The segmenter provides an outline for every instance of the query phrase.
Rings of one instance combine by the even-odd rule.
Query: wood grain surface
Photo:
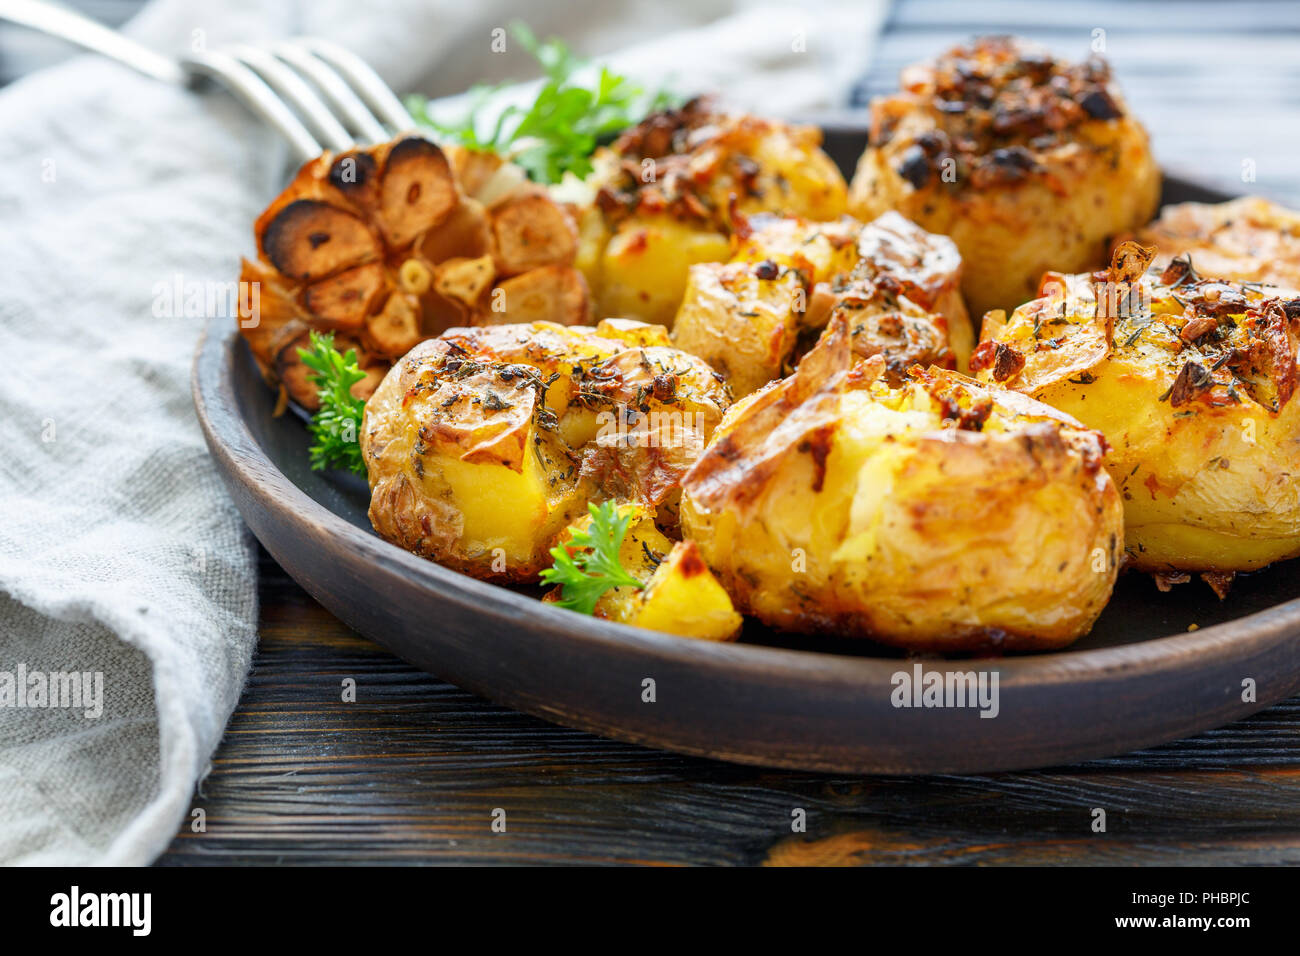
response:
[[[983,776],[860,778],[747,768],[657,752],[562,728],[489,704],[404,664],[325,613],[263,553],[260,582],[262,642],[247,690],[193,805],[205,811],[205,833],[184,827],[159,863],[525,863],[808,864],[817,863],[1300,864],[1300,697],[1216,731],[1150,750],[1063,768]],[[1085,52],[1094,28],[1107,30],[1108,54],[1164,161],[1196,170],[1240,191],[1242,160],[1256,161],[1259,191],[1300,203],[1300,100],[1300,60],[1296,56],[1300,7],[1293,3],[1019,2],[956,4],[911,0],[898,5],[859,96],[893,90],[898,67],[976,31],[1018,32],[1042,39],[1064,54]],[[341,683],[348,676],[358,682],[356,703],[341,702]],[[1106,810],[1106,833],[1092,832],[1094,808]],[[806,812],[806,833],[792,833],[792,812]],[[506,832],[491,830],[496,808],[505,810]]]
[[[1059,769],[983,776],[863,778],[755,769],[672,755],[567,730],[487,703],[402,663],[328,615],[262,552],[260,582],[262,640],[250,683],[193,806],[204,810],[206,832],[183,827],[160,864],[458,863],[835,864],[899,863],[1036,864],[1298,864],[1300,855],[1300,697],[1228,727],[1156,749]],[[356,703],[342,703],[342,681],[357,681]],[[1093,809],[1106,810],[1106,833],[1092,832]],[[794,810],[806,811],[806,833],[792,832]],[[493,810],[505,810],[506,832],[492,832]]]

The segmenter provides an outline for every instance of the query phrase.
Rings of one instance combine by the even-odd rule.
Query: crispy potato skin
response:
[[[1046,649],[1064,646],[1088,630],[1110,596],[1122,547],[1122,507],[1116,487],[1101,464],[1103,439],[1053,409],[1003,389],[985,387],[955,371],[917,369],[912,380],[897,388],[886,383],[880,356],[853,364],[846,321],[837,318],[792,376],[742,400],[730,409],[705,454],[684,479],[681,523],[740,610],[783,630],[860,636],[915,650]]]
[[[1111,446],[1105,462],[1124,496],[1127,556],[1133,567],[1148,571],[1248,571],[1300,553],[1300,401],[1296,401],[1296,353],[1300,330],[1300,298],[1269,288],[1195,278],[1183,271],[1185,259],[1161,271],[1141,272],[1148,258],[1140,257],[1126,281],[1114,269],[1091,275],[1044,277],[1044,295],[1011,314],[989,313],[976,354],[977,375],[1033,396],[1104,432]]]
[[[1154,266],[1163,270],[1175,256],[1190,255],[1198,274],[1210,277],[1261,283],[1300,292],[1300,214],[1258,197],[1244,197],[1219,204],[1184,203],[1163,208],[1160,217],[1136,234],[1137,242],[1157,248]]]
[[[594,328],[542,323],[454,329],[418,345],[389,372],[367,404],[360,441],[372,492],[369,516],[378,534],[406,549],[487,581],[532,581],[551,561],[547,552],[561,531],[592,502],[612,498],[654,508],[675,508],[681,474],[693,463],[730,401],[723,386],[704,362],[671,348],[664,328],[609,320]]]
[[[620,587],[606,592],[596,603],[594,616],[642,628],[706,640],[727,641],[738,637],[744,619],[732,606],[729,596],[709,570],[694,541],[672,541],[657,526],[655,513],[640,504],[620,504],[620,516],[629,516],[628,530],[620,550],[620,565],[643,583],[644,588]],[[570,527],[585,528],[592,522],[589,515],[583,515]],[[560,588],[554,588],[542,600],[553,602],[560,596]],[[564,544],[569,535],[561,534],[560,544]]]
[[[791,306],[800,297],[807,298],[807,284],[796,269],[785,268],[767,278],[755,262],[705,263],[692,267],[684,299],[674,324],[675,345],[706,360],[726,379],[735,397],[746,396],[781,375],[786,362],[795,352],[800,327],[799,316]]]
[[[405,136],[392,142],[337,154],[327,153],[305,164],[282,194],[271,203],[255,223],[259,259],[242,263],[241,281],[259,288],[259,315],[241,318],[240,326],[269,384],[283,384],[293,399],[310,410],[316,403],[315,389],[297,360],[296,350],[310,330],[335,333],[337,342],[357,349],[361,367],[379,376],[418,342],[452,327],[544,318],[570,325],[589,320],[590,299],[585,280],[576,268],[577,226],[569,212],[498,157],[455,149],[446,151],[419,136]]]
[[[707,360],[727,381],[737,399],[786,374],[801,352],[800,336],[822,329],[834,313],[849,318],[855,355],[862,358],[881,353],[894,382],[913,364],[965,367],[975,337],[960,293],[961,258],[948,238],[930,234],[891,211],[865,226],[848,217],[829,223],[809,223],[800,219],[759,216],[748,221],[731,262],[693,265],[685,295],[672,329],[676,345]]]
[[[753,117],[721,113],[703,98],[678,109],[654,114],[593,157],[594,171],[585,184],[593,197],[580,214],[578,264],[586,276],[599,315],[631,318],[670,326],[679,306],[692,264],[725,260],[730,253],[733,216],[775,211],[816,221],[836,220],[845,210],[847,187],[835,164],[821,149],[821,130]]]
[[[892,208],[930,231],[952,237],[964,260],[963,290],[969,310],[976,317],[993,308],[1011,309],[1032,297],[1042,274],[1050,269],[1074,272],[1102,267],[1112,240],[1148,221],[1159,203],[1160,175],[1144,128],[1129,114],[1104,62],[1096,59],[1075,66],[1053,60],[1043,50],[1012,38],[980,38],[969,46],[956,48],[932,63],[903,70],[900,94],[874,100],[871,107],[871,144],[861,158],[850,188],[849,213],[867,221]],[[994,95],[991,106],[980,96],[991,88]],[[1063,85],[1070,95],[1059,96],[1052,83]]]

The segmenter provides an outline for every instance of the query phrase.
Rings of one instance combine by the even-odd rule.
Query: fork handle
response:
[[[187,83],[187,73],[178,63],[156,53],[124,35],[69,9],[39,0],[0,0],[0,19],[8,20],[65,40],[92,51],[98,52],[159,80],[180,85]]]

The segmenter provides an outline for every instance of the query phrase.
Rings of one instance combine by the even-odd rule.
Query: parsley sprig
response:
[[[643,584],[622,567],[620,560],[620,550],[631,519],[631,513],[621,515],[615,503],[608,501],[599,504],[588,504],[591,522],[588,528],[571,527],[569,541],[549,550],[555,564],[541,572],[541,581],[560,586],[559,606],[592,615],[597,602],[606,591],[623,586],[642,588]]]
[[[649,113],[676,104],[677,98],[663,90],[650,94],[626,78],[601,66],[592,88],[582,85],[579,75],[588,64],[556,37],[540,42],[525,24],[517,22],[510,25],[512,35],[541,65],[546,79],[531,106],[501,106],[498,94],[505,86],[476,86],[471,90],[472,104],[467,115],[458,121],[446,123],[432,117],[427,99],[415,95],[407,98],[407,107],[417,122],[471,150],[500,152],[525,169],[532,180],[543,183],[558,183],[567,171],[583,178],[593,170],[590,157],[599,143],[642,120]]]
[[[308,427],[314,441],[310,449],[310,461],[312,470],[339,469],[366,475],[366,469],[358,440],[366,401],[353,397],[351,387],[366,377],[360,369],[355,348],[341,355],[334,347],[334,337],[332,333],[322,335],[312,330],[308,349],[298,349],[299,358],[312,372],[310,378],[318,389],[319,407]]]

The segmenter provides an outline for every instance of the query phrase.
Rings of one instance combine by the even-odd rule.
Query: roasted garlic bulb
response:
[[[283,384],[292,398],[310,410],[316,406],[315,392],[296,354],[311,330],[334,332],[339,348],[355,347],[370,376],[359,388],[372,390],[391,364],[419,342],[452,327],[516,321],[550,321],[566,324],[588,321],[589,305],[586,282],[574,265],[577,248],[577,227],[567,212],[522,177],[522,172],[491,155],[443,149],[422,137],[410,136],[375,147],[325,155],[304,164],[288,188],[264,211],[255,224],[259,260],[243,262],[241,280],[259,287],[259,314],[239,324],[269,382]]]

